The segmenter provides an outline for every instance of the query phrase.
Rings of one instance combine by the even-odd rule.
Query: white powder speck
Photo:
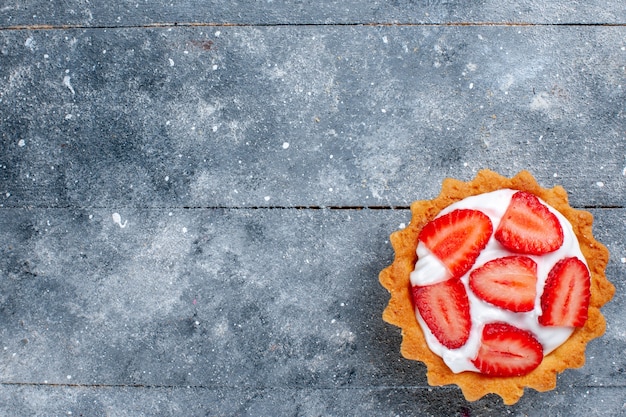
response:
[[[595,184],[599,187],[603,187],[604,185],[604,183],[600,181]]]
[[[167,183],[169,180],[169,176],[165,176],[165,178],[164,178]]]
[[[213,132],[217,132],[218,128],[218,126],[213,126],[212,129]]]
[[[32,51],[33,51],[35,47],[35,43],[33,37],[28,37],[25,42],[24,45]]]
[[[383,113],[386,113],[387,111],[387,110],[383,108],[382,110],[381,108],[381,112]]]
[[[65,120],[70,120],[74,117],[73,116],[72,114],[68,114],[65,116]]]
[[[216,37],[220,37],[221,33],[221,31],[216,31],[215,34]]]
[[[48,59],[49,57],[49,55],[48,54],[44,54],[43,58],[44,56],[44,59]]]
[[[20,147],[24,147],[26,143],[24,139],[22,139],[18,141],[18,146]]]
[[[328,190],[330,191],[328,192],[332,192],[333,190],[333,189],[331,186]]]
[[[174,213],[170,212],[169,211],[168,216],[172,217],[170,216],[173,216],[173,214]]]
[[[290,145],[288,142],[284,142],[282,145],[283,150],[284,149],[288,149]]]
[[[126,220],[122,223],[121,219],[121,215],[118,213],[116,212],[112,214],[112,218],[114,223],[119,225],[120,228],[125,228],[127,225],[127,220]]]
[[[187,233],[188,231],[189,230],[185,227],[183,227],[182,230],[183,233]]]
[[[67,375],[67,379],[69,380],[73,378],[72,377],[71,375]]]
[[[333,155],[332,154],[328,157],[331,159],[333,159]]]
[[[73,87],[70,82],[71,78],[69,75],[65,75],[63,79],[63,85],[66,86],[71,92],[73,96],[75,93],[75,91]]]
[[[469,85],[469,89],[473,89],[474,85],[475,84],[471,83]]]
[[[7,198],[11,196],[11,193],[7,192],[6,193],[5,195]]]
[[[464,167],[467,167],[468,165],[467,161],[466,163],[465,161],[463,164]]]
[[[387,44],[388,42],[388,37],[386,36],[384,36],[382,37],[383,43]]]
[[[553,175],[554,178],[557,178],[558,176],[557,172],[556,174],[555,172]]]
[[[623,176],[626,176],[626,166],[623,170]]]
[[[265,201],[269,201],[271,197],[269,196],[265,196],[264,199]]]
[[[401,223],[399,226],[399,229],[403,229],[406,228],[406,224],[405,223]]]
[[[172,68],[175,64],[175,63],[173,59],[169,58],[169,64]]]
[[[212,67],[213,72],[214,71],[218,69],[218,65],[214,64]]]
[[[622,257],[621,260],[622,263],[626,263],[626,257]]]

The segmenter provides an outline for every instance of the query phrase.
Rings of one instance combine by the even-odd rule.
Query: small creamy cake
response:
[[[401,351],[406,358],[420,360],[428,366],[427,378],[431,385],[458,384],[468,400],[475,400],[489,393],[499,394],[507,405],[517,402],[527,386],[543,392],[554,388],[558,371],[583,366],[586,342],[604,333],[605,321],[598,309],[612,298],[614,289],[603,274],[609,253],[591,234],[592,217],[589,213],[572,209],[568,204],[565,190],[559,186],[549,190],[541,188],[528,172],[521,172],[515,178],[508,179],[485,169],[472,181],[466,183],[450,179],[444,181],[441,194],[434,200],[413,202],[411,222],[408,227],[392,234],[391,239],[396,255],[393,265],[380,272],[380,282],[391,292],[391,300],[383,315],[385,320],[402,328],[403,340]]]

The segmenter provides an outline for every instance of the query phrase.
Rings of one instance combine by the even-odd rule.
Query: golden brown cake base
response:
[[[541,188],[529,172],[523,171],[509,179],[489,170],[481,170],[472,181],[464,182],[453,179],[444,180],[440,195],[432,200],[416,201],[411,205],[412,219],[407,228],[391,233],[391,242],[395,252],[394,263],[380,273],[380,281],[392,296],[382,316],[385,321],[401,328],[403,337],[400,353],[407,359],[422,361],[427,367],[427,382],[433,386],[455,384],[459,386],[467,400],[474,401],[490,393],[499,395],[507,406],[516,403],[522,396],[526,387],[545,392],[556,387],[556,374],[568,368],[579,368],[585,363],[585,348],[589,341],[605,333],[605,321],[599,309],[611,299],[615,291],[614,286],[605,278],[605,268],[608,261],[608,249],[592,237],[592,215],[588,212],[574,209],[569,206],[566,191],[560,185],[550,189]],[[572,225],[591,272],[591,296],[587,321],[584,327],[576,329],[568,340],[554,351],[545,357],[539,367],[527,375],[519,377],[489,377],[473,372],[453,373],[440,358],[428,348],[422,331],[416,319],[410,293],[410,275],[417,260],[416,250],[419,231],[444,208],[469,196],[490,192],[505,188],[527,191],[538,196],[565,216]]]

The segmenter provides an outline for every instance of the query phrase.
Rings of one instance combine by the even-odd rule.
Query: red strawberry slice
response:
[[[477,356],[472,362],[481,373],[489,376],[508,377],[526,375],[537,367],[543,359],[543,348],[532,333],[505,323],[491,323],[484,326],[481,343]]]
[[[557,218],[535,195],[523,191],[519,191],[514,194],[498,228],[495,233],[495,238],[504,246],[513,252],[520,253],[539,255],[555,251],[563,244],[563,230]]]
[[[570,257],[558,261],[548,274],[541,300],[542,315],[537,319],[542,326],[564,326],[583,327],[588,317],[588,309],[590,297],[590,276],[588,268],[581,260],[575,257]]]
[[[412,288],[414,302],[421,316],[433,334],[442,345],[450,349],[455,349],[464,345],[468,339],[471,326],[469,300],[464,286],[460,280],[449,280],[435,284],[426,286],[416,286]]]
[[[534,309],[536,293],[537,273],[537,264],[531,258],[524,256],[510,256],[495,259],[472,271],[469,278],[469,285],[472,291],[481,299],[496,306],[515,312],[527,312]]]
[[[478,210],[459,209],[441,216],[426,224],[420,233],[419,238],[425,245],[438,259],[442,261],[454,278],[460,277],[470,269],[478,256],[487,243],[493,232],[492,224],[488,216]]]

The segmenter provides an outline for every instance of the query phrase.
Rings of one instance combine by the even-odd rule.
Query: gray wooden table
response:
[[[603,416],[626,415],[626,122],[626,4],[621,0],[574,2],[509,1],[453,2],[429,1],[247,1],[113,2],[11,0],[0,2],[0,416],[221,416],[398,416],[500,416],[504,415]],[[615,299],[603,309],[608,322],[606,335],[588,345],[586,366],[560,374],[556,390],[544,394],[529,390],[517,405],[508,408],[494,395],[468,404],[457,387],[432,388],[426,382],[424,366],[399,356],[400,332],[380,319],[389,295],[378,283],[378,272],[393,260],[388,235],[409,221],[410,201],[435,197],[445,176],[468,180],[482,167],[510,176],[526,168],[547,188],[560,183],[568,190],[572,206],[593,212],[596,236],[611,252],[607,275],[617,288]]]

